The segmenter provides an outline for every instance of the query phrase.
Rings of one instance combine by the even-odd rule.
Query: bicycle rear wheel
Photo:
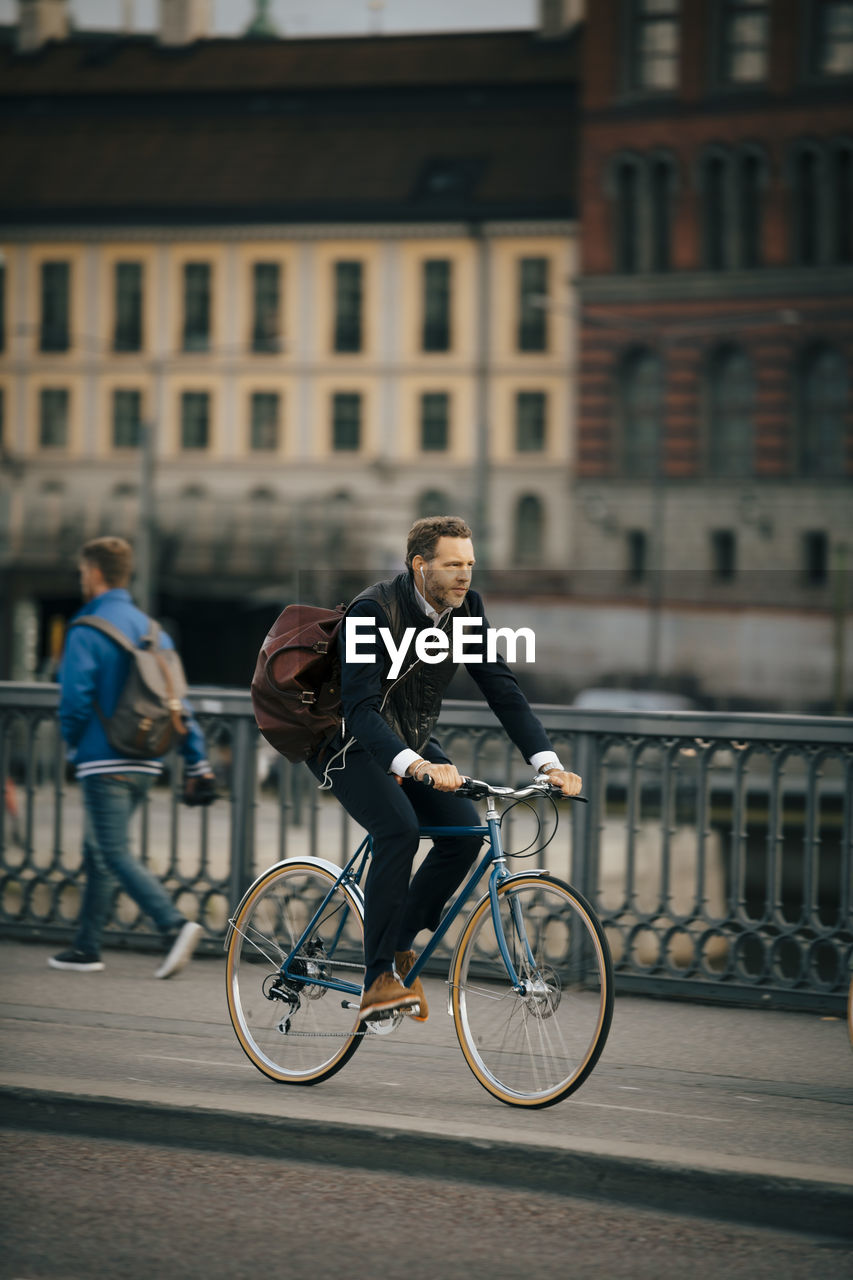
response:
[[[498,888],[500,922],[515,969],[525,985],[524,995],[514,990],[501,957],[488,894],[476,905],[461,936],[451,966],[452,1009],[456,1031],[465,1059],[481,1086],[506,1104],[537,1109],[555,1104],[576,1090],[591,1072],[605,1044],[612,1016],[613,996],[612,964],[605,934],[589,904],[568,885],[542,872],[510,876]]]
[[[358,1009],[343,1008],[344,1000],[358,1005],[364,976],[363,915],[360,901],[349,887],[336,886],[333,872],[308,860],[292,860],[273,868],[250,888],[236,912],[227,948],[226,981],[229,1014],[240,1045],[257,1069],[275,1081],[311,1085],[329,1077],[345,1065],[360,1044]],[[312,918],[332,889],[331,896],[295,955],[290,955]],[[349,993],[329,983],[350,983],[360,994]]]

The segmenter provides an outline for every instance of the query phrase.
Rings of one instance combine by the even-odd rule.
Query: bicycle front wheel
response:
[[[336,1073],[349,1059],[360,1044],[358,1007],[364,974],[363,914],[360,902],[350,888],[338,884],[332,871],[308,861],[293,860],[275,867],[253,885],[237,909],[227,948],[226,981],[229,1013],[240,1045],[257,1069],[275,1081],[296,1084],[314,1084]],[[316,913],[318,917],[305,933]]]
[[[452,1009],[456,1031],[465,1059],[481,1085],[498,1099],[510,1105],[537,1108],[553,1105],[574,1092],[590,1074],[605,1044],[611,1022],[613,1002],[612,964],[606,936],[590,905],[568,885],[544,873],[523,873],[507,878],[497,889],[501,930],[524,992],[515,991],[502,961],[488,894],[477,904],[462,933],[451,966]]]

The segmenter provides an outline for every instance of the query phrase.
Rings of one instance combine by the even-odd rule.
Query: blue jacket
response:
[[[128,674],[131,656],[106,635],[90,627],[75,627],[68,631],[59,676],[61,691],[59,716],[62,734],[79,778],[100,774],[127,773],[160,774],[162,761],[123,758],[110,746],[96,710],[96,703],[106,719],[112,714]],[[114,588],[96,597],[77,612],[74,619],[96,615],[101,616],[116,626],[135,642],[139,641],[147,629],[148,617],[133,604],[129,591],[122,588]],[[203,733],[186,703],[188,732],[179,749],[186,762],[186,774],[195,776],[212,772],[206,759]],[[173,647],[170,637],[163,631],[160,642],[166,647]]]

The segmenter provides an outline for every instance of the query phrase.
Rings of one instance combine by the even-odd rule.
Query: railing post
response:
[[[230,905],[234,909],[254,877],[254,838],[256,730],[253,722],[248,716],[236,719],[233,741],[231,792],[231,838]]]
[[[581,732],[573,736],[572,771],[580,775],[583,781],[583,794],[588,797],[588,804],[578,803],[572,805],[572,853],[571,882],[590,902],[594,902],[596,857],[597,853],[593,846],[596,833],[597,809],[597,763],[592,734]]]

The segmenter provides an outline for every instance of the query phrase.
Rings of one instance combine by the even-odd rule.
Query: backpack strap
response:
[[[137,646],[123,631],[114,624],[103,618],[95,615],[76,619],[70,623],[68,629],[77,626],[87,626],[102,632],[129,652],[134,653],[139,648],[146,648],[159,649],[158,641],[161,629],[159,625],[154,619],[148,618],[148,629]]]

